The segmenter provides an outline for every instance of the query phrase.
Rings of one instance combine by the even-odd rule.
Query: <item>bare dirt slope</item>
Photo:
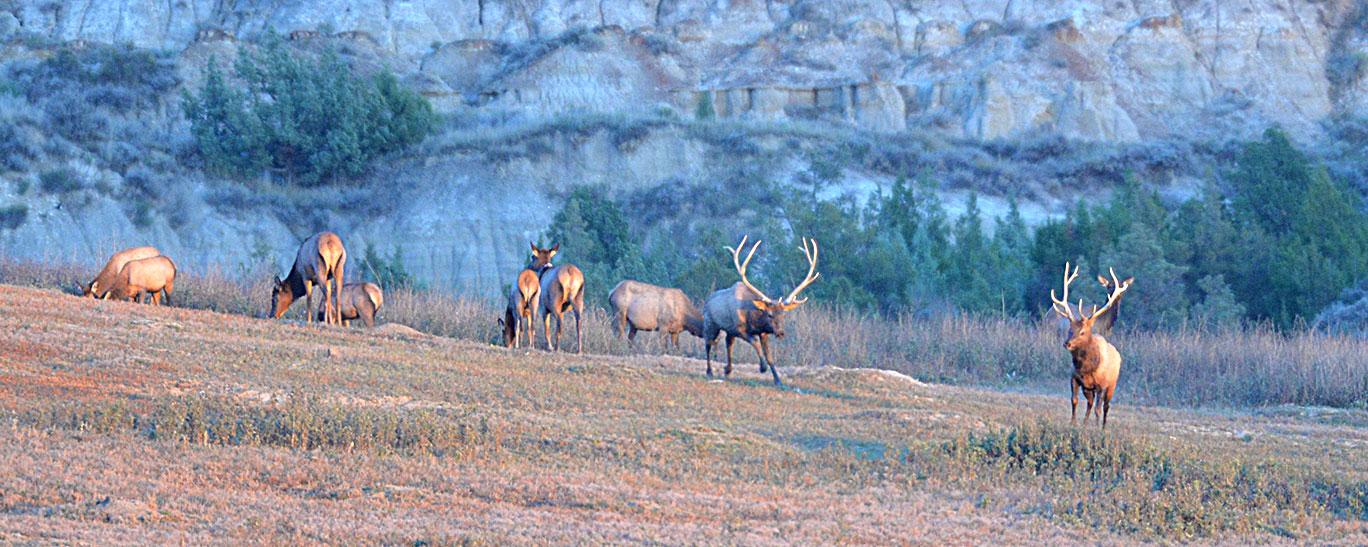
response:
[[[929,385],[886,372],[789,367],[789,390],[769,386],[749,364],[730,382],[709,382],[697,361],[671,357],[614,357],[524,354],[424,335],[393,324],[369,331],[315,327],[206,312],[84,300],[55,292],[0,286],[0,529],[0,541],[149,542],[239,540],[355,542],[666,542],[670,543],[1119,542],[1166,537],[1173,539],[1368,541],[1359,506],[1335,513],[1279,517],[1212,535],[1141,528],[1071,516],[1058,482],[1039,483],[982,463],[934,456],[946,442],[1036,419],[1067,423],[1066,395],[1036,396]],[[1362,489],[1368,453],[1368,423],[1362,412],[1307,409],[1205,413],[1127,406],[1123,398],[1113,410],[1111,434],[1131,444],[1201,458],[1219,454],[1332,474]]]

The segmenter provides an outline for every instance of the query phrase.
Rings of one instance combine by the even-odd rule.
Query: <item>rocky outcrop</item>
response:
[[[1090,140],[1137,140],[1173,134],[1212,135],[1249,134],[1275,122],[1302,136],[1313,133],[1322,119],[1337,112],[1363,114],[1368,108],[1368,45],[1361,2],[1354,0],[1258,0],[1234,4],[1211,0],[1104,5],[1095,0],[929,3],[900,0],[753,0],[725,2],[702,0],[360,0],[215,2],[199,0],[163,3],[128,1],[18,0],[14,15],[25,30],[65,40],[127,42],[144,47],[183,48],[210,33],[252,40],[268,30],[302,39],[344,37],[369,44],[443,109],[479,106],[547,115],[569,112],[671,109],[692,116],[706,100],[717,115],[765,119],[818,118],[887,132],[925,126],[963,137],[990,139],[1049,133]]]

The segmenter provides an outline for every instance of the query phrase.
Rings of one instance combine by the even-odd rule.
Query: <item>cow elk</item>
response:
[[[540,299],[543,321],[548,349],[559,351],[564,311],[572,310],[576,321],[577,353],[582,352],[582,335],[581,318],[584,306],[583,298],[584,278],[580,269],[571,264],[556,266],[552,264],[552,259],[559,249],[559,243],[548,249],[539,248],[532,243],[533,263],[529,268],[537,272],[540,282]],[[556,323],[555,338],[551,336],[550,326],[553,316]]]
[[[534,321],[536,312],[539,305],[540,283],[537,273],[531,269],[524,269],[520,273],[514,285],[510,289],[504,317],[498,321],[503,331],[505,348],[519,348],[525,333],[529,349],[535,346],[535,334]]]
[[[171,305],[171,296],[174,290],[174,282],[177,272],[176,265],[166,256],[156,256],[131,261],[124,265],[122,269],[109,288],[103,294],[103,298],[108,299],[146,302],[149,296],[153,305],[159,305],[164,293],[167,305]],[[101,289],[96,281],[92,290],[97,291]]]
[[[1094,403],[1097,398],[1102,428],[1105,429],[1111,401],[1117,384],[1122,359],[1117,349],[1101,335],[1093,332],[1098,320],[1114,307],[1131,285],[1131,279],[1121,282],[1115,279],[1115,272],[1111,271],[1114,290],[1110,294],[1105,305],[1100,310],[1094,305],[1089,313],[1085,313],[1082,299],[1078,303],[1076,316],[1068,303],[1068,287],[1078,276],[1077,266],[1070,272],[1070,265],[1066,262],[1063,279],[1063,300],[1056,298],[1053,288],[1050,293],[1053,311],[1070,322],[1070,332],[1064,346],[1070,352],[1074,367],[1071,383],[1072,422],[1076,421],[1076,411],[1078,403],[1078,392],[1081,388],[1087,401],[1085,412],[1085,424],[1094,411]]]
[[[724,373],[728,377],[732,371],[732,349],[735,339],[740,338],[751,344],[759,356],[761,374],[769,370],[776,385],[782,384],[774,364],[769,337],[783,338],[785,334],[783,326],[784,315],[805,303],[807,298],[799,299],[798,295],[819,278],[816,268],[818,256],[817,241],[804,238],[802,248],[809,264],[809,269],[804,279],[784,298],[777,300],[770,298],[750,283],[746,275],[746,270],[761,242],[756,240],[743,262],[739,256],[749,237],[744,237],[737,248],[727,247],[741,280],[731,287],[714,292],[705,302],[703,336],[706,348],[707,374],[712,377],[711,357],[717,334],[726,333],[727,364]]]
[[[346,251],[339,236],[331,232],[320,232],[304,241],[297,252],[295,261],[285,279],[274,278],[270,316],[279,319],[300,296],[306,297],[306,316],[311,322],[314,318],[313,291],[315,286],[320,286],[324,292],[323,301],[324,321],[329,324],[341,324],[339,313],[346,258]],[[329,280],[335,283],[329,287]]]
[[[679,335],[683,330],[702,339],[703,333],[703,316],[681,289],[661,287],[633,280],[626,280],[619,283],[609,294],[609,301],[614,313],[614,326],[620,336],[625,336],[633,342],[637,331],[659,331],[668,336],[675,348],[679,348]]]
[[[374,327],[375,320],[383,304],[383,293],[379,286],[373,283],[367,282],[363,283],[346,283],[342,290],[340,308],[341,321],[343,326],[350,326],[351,321],[359,319],[364,322],[367,327]],[[324,311],[320,310],[315,315],[320,322],[325,320]]]
[[[135,260],[160,256],[160,251],[154,247],[148,246],[141,246],[127,249],[114,253],[92,282],[78,287],[83,297],[101,298],[105,296],[105,292],[97,291],[96,288],[102,288],[106,292],[113,286],[116,279],[125,265],[129,262]]]

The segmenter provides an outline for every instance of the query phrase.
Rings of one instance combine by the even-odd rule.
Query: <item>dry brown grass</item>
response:
[[[1114,406],[1108,435],[1068,428],[1066,398],[925,384],[888,372],[816,366],[840,361],[800,361],[804,345],[786,346],[788,389],[773,388],[753,367],[742,367],[731,382],[709,382],[697,360],[640,354],[625,356],[518,352],[385,326],[372,330],[335,328],[184,309],[84,300],[57,292],[0,285],[0,459],[0,540],[96,542],[260,541],[277,542],[662,542],[666,543],[1123,542],[1141,539],[1362,542],[1367,536],[1368,412],[1282,407],[1255,412],[1183,411],[1125,403]],[[419,294],[393,310],[426,329],[493,337],[489,319],[445,317],[431,311],[440,298]],[[591,344],[621,344],[605,334],[594,334]]]

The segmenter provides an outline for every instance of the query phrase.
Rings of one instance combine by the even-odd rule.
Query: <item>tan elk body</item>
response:
[[[366,282],[364,283],[348,283],[344,285],[341,295],[340,313],[343,326],[350,326],[350,321],[359,319],[368,327],[373,327],[377,316],[383,304],[383,292],[377,284]],[[315,315],[320,322],[325,320],[324,311],[320,310]]]
[[[160,304],[162,294],[165,294],[167,304],[171,305],[171,296],[174,290],[174,281],[177,274],[177,267],[167,256],[157,256],[130,261],[126,263],[105,294],[104,299],[145,301],[149,295],[154,306]]]
[[[584,306],[583,296],[584,280],[582,271],[572,264],[556,266],[550,262],[559,249],[559,243],[548,249],[542,249],[531,244],[534,259],[530,268],[538,273],[540,284],[540,305],[548,349],[559,351],[564,312],[572,311],[576,321],[576,353],[582,352],[582,331],[581,318]],[[551,321],[554,317],[556,328],[554,339],[551,334]]]
[[[818,249],[816,240],[803,239],[803,250],[810,265],[806,277],[784,298],[777,300],[769,298],[751,284],[746,276],[746,270],[761,242],[757,241],[750,249],[744,261],[739,256],[749,237],[744,237],[737,248],[726,247],[732,254],[734,265],[741,280],[731,287],[714,292],[705,302],[703,336],[706,348],[707,374],[712,377],[711,357],[718,333],[725,333],[727,361],[724,375],[729,376],[732,371],[732,348],[735,340],[739,338],[751,344],[759,356],[761,373],[770,371],[776,385],[782,383],[774,365],[769,337],[783,338],[785,334],[783,323],[784,315],[807,301],[797,296],[820,276],[816,271]]]
[[[504,332],[504,343],[506,347],[519,348],[525,333],[529,349],[535,346],[535,332],[534,323],[536,312],[540,304],[540,281],[536,272],[531,269],[525,269],[520,272],[515,284],[510,288],[504,317],[498,321]]]
[[[293,302],[302,296],[306,298],[306,316],[310,322],[314,319],[313,292],[315,286],[321,287],[324,292],[322,305],[325,323],[341,324],[339,310],[340,306],[341,288],[343,284],[346,252],[340,237],[334,233],[325,231],[314,235],[304,241],[298,249],[296,259],[285,279],[275,277],[272,292],[271,317],[276,318],[283,316]]]
[[[79,286],[83,297],[102,298],[113,284],[125,265],[129,262],[135,260],[160,256],[161,252],[157,248],[150,246],[144,246],[125,249],[114,254],[107,262],[91,283]]]
[[[1070,322],[1070,333],[1063,346],[1070,352],[1074,368],[1071,383],[1072,421],[1076,421],[1079,389],[1083,391],[1087,404],[1085,411],[1085,423],[1094,412],[1096,399],[1102,425],[1105,430],[1111,402],[1117,385],[1122,359],[1117,349],[1101,335],[1094,332],[1097,321],[1107,313],[1130,287],[1134,278],[1122,282],[1115,279],[1115,272],[1111,271],[1113,288],[1105,305],[1100,310],[1094,305],[1090,314],[1085,313],[1082,300],[1078,302],[1078,313],[1076,317],[1068,302],[1068,287],[1077,277],[1077,266],[1070,272],[1067,262],[1064,269],[1063,300],[1056,298],[1053,289],[1050,293],[1053,308],[1056,313]]]
[[[633,342],[637,331],[659,331],[668,336],[675,347],[679,347],[679,333],[686,331],[702,339],[703,333],[703,320],[702,315],[685,293],[680,289],[663,287],[632,280],[626,280],[619,283],[609,294],[609,301],[614,313],[615,328],[620,336],[625,336]]]

